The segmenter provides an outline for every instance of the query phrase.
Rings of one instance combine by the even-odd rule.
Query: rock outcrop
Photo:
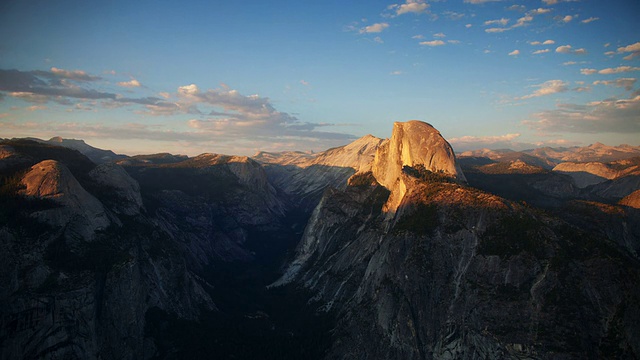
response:
[[[140,187],[137,181],[132,178],[123,168],[115,163],[105,163],[98,166],[88,173],[92,180],[101,185],[107,187],[107,191],[112,192],[116,199],[111,198],[113,201],[113,208],[115,212],[127,215],[138,215],[143,207],[142,197],[140,193]]]
[[[637,190],[632,193],[626,196],[622,199],[619,202],[620,205],[623,205],[631,207],[638,209],[640,209],[640,190]]]
[[[450,177],[460,181],[466,181],[465,177],[457,162],[452,148],[436,129],[424,122],[414,120],[405,123],[395,122],[391,138],[380,145],[376,152],[372,168],[373,175],[378,182],[392,192],[386,210],[393,213],[406,193],[407,185],[404,180],[403,170],[405,166],[414,167],[418,164],[428,171]]]
[[[345,146],[333,148],[317,154],[312,154],[296,152],[274,153],[259,153],[253,158],[264,165],[270,181],[276,188],[287,196],[290,202],[290,207],[300,209],[304,212],[311,212],[321,198],[322,194],[328,187],[342,189],[346,187],[348,178],[357,172],[363,172],[371,170],[376,151],[383,140],[371,135],[367,135]]]
[[[92,234],[97,230],[106,228],[110,223],[102,203],[92,195],[85,190],[71,173],[66,166],[54,160],[45,160],[31,167],[30,171],[26,173],[22,179],[25,189],[20,192],[25,196],[51,201],[61,206],[60,208],[47,209],[34,213],[35,217],[45,220],[53,226],[64,227],[73,222],[74,228],[81,232],[82,237],[91,238]]]
[[[618,175],[618,171],[612,169],[604,163],[596,162],[581,163],[567,162],[563,162],[554,167],[553,170],[560,173],[566,174],[572,177],[577,187],[582,188],[616,178]]]
[[[636,357],[640,353],[638,316],[640,309],[634,299],[639,299],[640,262],[604,233],[583,231],[559,219],[519,204],[460,184],[454,158],[447,157],[446,145],[439,140],[433,142],[441,149],[424,149],[419,141],[404,141],[398,136],[378,150],[383,162],[377,156],[372,173],[354,174],[347,189],[327,191],[312,215],[293,261],[274,287],[292,283],[310,290],[319,304],[319,310],[333,314],[337,320],[332,347],[326,357],[333,359],[365,358],[386,359],[506,359],[616,357]],[[401,171],[403,165],[414,166],[419,163],[447,176],[424,176],[413,171]],[[435,157],[415,154],[444,153],[438,162],[426,161]],[[639,243],[633,231],[627,231],[630,242]],[[430,127],[413,123],[432,134]],[[403,195],[393,200],[394,191]]]

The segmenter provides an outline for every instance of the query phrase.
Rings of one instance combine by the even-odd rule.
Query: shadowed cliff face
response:
[[[10,141],[3,144],[0,168],[0,358],[137,359],[170,356],[200,357],[213,353],[226,357],[244,357],[259,348],[265,351],[265,358],[279,358],[265,349],[288,348],[292,355],[302,351],[295,344],[321,348],[326,341],[312,341],[327,334],[327,326],[305,329],[301,324],[315,322],[316,316],[306,311],[306,296],[284,291],[266,294],[264,285],[274,280],[273,270],[295,239],[296,229],[290,228],[281,203],[260,165],[248,158],[207,154],[191,159],[163,155],[129,159],[121,166],[111,163],[95,165],[76,151],[29,141]],[[289,295],[292,299],[289,316],[281,305]],[[256,334],[268,334],[270,340],[255,341]],[[186,335],[198,331],[198,336]],[[289,317],[300,319],[298,324]]]
[[[256,155],[260,163],[246,157],[205,154],[192,158],[167,154],[137,156],[97,166],[77,151],[25,140],[0,141],[0,358],[205,358],[209,357],[282,359],[357,358],[380,359],[639,358],[640,290],[640,217],[634,195],[615,203],[637,186],[633,158],[606,165],[625,176],[579,190],[570,176],[552,172],[539,161],[513,153],[506,163],[467,157],[468,179],[510,199],[467,186],[451,148],[438,131],[424,122],[396,123],[390,140],[366,136],[350,144],[317,154],[293,153]],[[543,212],[522,203],[523,197],[554,205]],[[280,274],[279,264],[298,243],[279,280],[267,288]],[[599,203],[586,195],[611,199],[611,204]]]
[[[433,163],[417,161],[415,154],[447,154],[447,146],[438,140],[440,149],[410,149],[420,141],[403,141],[397,136],[393,149],[384,144],[380,147],[372,173],[354,174],[347,189],[328,191],[312,215],[297,251],[297,255],[275,286],[293,283],[311,290],[322,304],[319,309],[333,313],[337,319],[333,343],[327,358],[417,359],[596,358],[605,356],[632,357],[640,355],[639,299],[640,263],[635,255],[639,240],[636,230],[620,229],[626,243],[619,243],[617,233],[583,230],[557,217],[460,184],[450,172],[426,172],[424,168]],[[429,133],[422,135],[411,133],[416,138],[428,138],[434,131],[420,124]],[[613,220],[618,218],[614,210],[607,210]],[[448,169],[456,169],[454,161]]]
[[[320,308],[335,313],[338,321],[334,334],[335,341],[327,358],[423,359],[528,358],[570,357],[633,356],[639,354],[638,339],[640,263],[614,242],[597,233],[582,232],[561,220],[483,192],[452,183],[441,183],[407,179],[410,184],[392,222],[388,224],[383,209],[388,191],[380,185],[354,186],[327,194],[312,216],[294,261],[279,284],[293,282],[311,290],[324,305]]]

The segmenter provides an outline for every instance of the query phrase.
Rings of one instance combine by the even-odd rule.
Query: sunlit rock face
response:
[[[414,120],[406,122],[395,122],[391,138],[380,146],[376,153],[372,168],[373,175],[379,183],[391,191],[391,196],[386,208],[390,212],[397,208],[406,192],[406,184],[403,180],[403,167],[421,165],[427,170],[436,173],[440,173],[461,181],[466,181],[463,173],[456,161],[454,151],[450,145],[434,127],[424,122]]]
[[[578,187],[582,188],[616,178],[618,175],[618,171],[612,169],[604,163],[596,162],[583,163],[565,162],[553,167],[553,171],[559,172],[571,176]]]
[[[637,190],[620,200],[619,204],[631,207],[638,209],[640,209],[640,190]]]
[[[25,188],[22,192],[25,196],[53,201],[61,207],[39,211],[36,216],[45,220],[52,225],[62,227],[67,225],[70,221],[81,222],[83,226],[76,226],[82,230],[84,237],[91,238],[90,234],[96,230],[106,228],[110,223],[102,203],[84,189],[66,166],[54,160],[45,160],[33,166],[24,176],[22,180]]]

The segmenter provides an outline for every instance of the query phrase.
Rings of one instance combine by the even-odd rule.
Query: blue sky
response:
[[[308,1],[108,1],[10,1],[0,3],[0,137],[80,138],[95,146],[128,154],[166,152],[194,155],[204,152],[250,155],[259,150],[322,150],[347,143],[366,134],[388,138],[394,121],[421,120],[434,124],[458,151],[488,147],[521,149],[539,146],[568,146],[595,143],[640,145],[640,93],[637,79],[640,69],[640,1],[571,0],[513,1],[502,0]]]

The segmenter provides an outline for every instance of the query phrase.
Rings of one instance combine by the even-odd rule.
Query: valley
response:
[[[0,358],[166,359],[177,358],[294,359],[445,359],[632,358],[640,356],[640,203],[640,147],[595,145],[578,148],[543,148],[525,151],[479,150],[458,154],[432,125],[416,120],[395,123],[388,140],[368,135],[349,144],[321,152],[261,152],[252,157],[205,153],[195,157],[167,154],[125,156],[94,148],[80,140],[5,139],[0,142],[0,315]]]

